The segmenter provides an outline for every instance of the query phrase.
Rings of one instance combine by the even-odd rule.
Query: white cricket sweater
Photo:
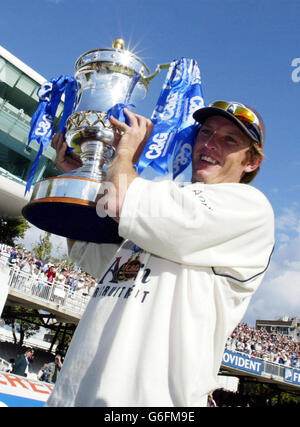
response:
[[[74,261],[100,280],[76,330],[54,389],[46,406],[171,407],[206,406],[207,394],[218,387],[217,377],[227,337],[243,317],[251,297],[261,282],[269,262],[274,244],[274,218],[272,208],[263,194],[255,188],[245,184],[229,183],[208,185],[200,183],[181,186],[171,181],[152,182],[137,177],[127,190],[119,225],[119,233],[126,241],[113,257],[115,246],[80,242],[75,242],[70,255]]]

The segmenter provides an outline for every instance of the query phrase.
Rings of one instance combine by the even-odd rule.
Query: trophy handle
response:
[[[162,69],[168,69],[170,67],[170,63],[168,64],[158,64],[153,74],[149,76],[144,78],[145,82],[146,80],[147,84],[149,84],[153,78],[157,76]]]

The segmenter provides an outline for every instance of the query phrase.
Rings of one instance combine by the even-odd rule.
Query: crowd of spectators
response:
[[[244,353],[251,357],[259,358],[266,361],[276,363],[299,369],[300,367],[300,353],[299,340],[298,342],[293,338],[287,335],[274,331],[269,332],[264,328],[259,329],[249,326],[245,323],[240,323],[234,330],[227,340],[226,347],[227,350],[236,351]]]
[[[0,247],[0,257],[6,260],[9,266],[15,270],[27,273],[40,284],[36,291],[41,293],[43,283],[50,285],[54,285],[58,289],[59,287],[72,293],[87,295],[91,295],[96,284],[96,280],[92,276],[73,265],[69,264],[65,261],[56,262],[49,260],[42,260],[38,258],[32,253],[30,251],[1,244]]]

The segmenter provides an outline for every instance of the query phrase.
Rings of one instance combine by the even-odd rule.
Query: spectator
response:
[[[59,284],[64,285],[66,281],[66,277],[68,272],[67,271],[65,268],[62,268],[56,279]]]
[[[56,270],[55,270],[53,265],[50,265],[46,272],[45,272],[47,279],[48,282],[51,283],[53,282],[56,276]]]
[[[28,349],[25,353],[21,355],[17,358],[14,366],[12,372],[14,374],[22,376],[27,376],[29,372],[29,364],[33,361],[34,355],[34,350],[32,349]]]
[[[299,345],[293,338],[279,333],[275,331],[269,332],[264,328],[256,329],[245,324],[239,324],[234,330],[228,339],[226,345],[226,349],[233,351],[238,351],[246,353],[250,356],[263,359],[269,362],[278,363],[287,366],[296,367],[297,361],[297,356],[299,353]]]
[[[47,369],[49,373],[48,380],[48,382],[53,383],[55,383],[59,375],[62,365],[61,357],[60,355],[56,355],[55,357],[55,361],[50,363],[47,365]]]
[[[33,258],[24,258],[20,264],[19,265],[21,271],[30,274],[32,274],[34,270],[34,267]]]
[[[10,253],[10,255],[8,261],[9,264],[16,263],[17,261],[18,251],[17,249],[13,249]]]
[[[74,294],[74,293],[76,289],[76,284],[74,280],[73,275],[70,274],[66,276],[66,284],[69,288],[72,294]]]
[[[40,381],[43,381],[48,382],[48,378],[49,374],[47,367],[48,367],[47,363],[44,363],[44,364],[39,371],[37,375],[37,379]]]
[[[213,396],[214,395],[210,394],[208,396],[208,402],[207,407],[217,407],[217,405],[214,399],[213,400]]]

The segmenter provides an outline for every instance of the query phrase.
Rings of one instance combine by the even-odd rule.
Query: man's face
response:
[[[256,161],[256,163],[247,159],[246,153],[249,151],[251,140],[231,121],[221,116],[212,116],[206,120],[200,129],[195,139],[192,164],[192,182],[202,182],[208,184],[227,182],[239,182],[245,172],[251,172],[257,168],[260,162]]]
[[[27,359],[33,359],[33,352],[29,351],[27,351],[26,354]]]

